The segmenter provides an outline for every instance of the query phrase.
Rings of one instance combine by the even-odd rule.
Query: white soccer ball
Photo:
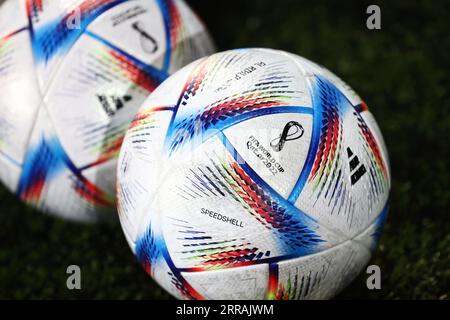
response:
[[[29,204],[53,214],[75,220],[91,221],[106,216],[115,217],[115,171],[119,149],[129,122],[149,93],[170,74],[191,61],[213,52],[211,41],[204,27],[182,0],[173,0],[8,0],[0,8],[0,143],[0,180],[12,191]]]
[[[121,223],[128,242],[147,272],[164,288],[176,298],[207,299],[319,299],[332,297],[355,277],[369,260],[387,212],[390,184],[388,156],[381,134],[373,117],[362,100],[342,81],[326,69],[304,58],[281,51],[265,49],[242,49],[215,54],[192,63],[163,82],[148,98],[136,116],[125,137],[118,164],[118,206]]]

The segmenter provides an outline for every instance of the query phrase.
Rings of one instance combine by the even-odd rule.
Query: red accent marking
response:
[[[332,109],[328,112],[326,121],[327,121],[326,125],[322,128],[322,132],[321,139],[316,157],[313,168],[309,177],[308,182],[310,182],[315,176],[319,170],[319,169],[324,167],[327,163],[331,163],[335,157],[336,153],[337,146],[339,134],[339,115],[335,108],[329,108]],[[323,133],[326,132],[326,134]]]
[[[169,110],[169,107],[165,106],[160,106],[162,107],[153,107],[140,112],[135,116],[130,125],[129,128],[130,129],[134,128],[138,126],[142,123],[142,121],[147,119],[152,116],[154,112]]]
[[[168,1],[168,9],[170,17],[170,21],[171,23],[170,27],[171,47],[174,48],[176,46],[180,32],[182,26],[182,22],[180,12],[179,12],[177,7],[173,1]]]
[[[363,136],[371,149],[371,150],[375,157],[376,161],[382,170],[386,178],[387,176],[387,170],[383,159],[381,155],[381,152],[375,139],[372,133],[365,123],[363,119],[362,118],[360,122],[358,125],[360,128],[363,135]]]
[[[40,175],[37,179],[33,181],[34,183],[22,194],[21,198],[25,201],[31,203],[37,203],[41,195],[43,188],[45,184],[45,176],[41,176],[43,175],[41,173]]]
[[[360,104],[361,106],[361,112],[366,111],[368,111],[369,110],[367,104],[363,101],[361,100]]]
[[[279,300],[279,295],[277,295],[279,283],[279,274],[278,265],[276,264],[270,264],[269,267],[269,278],[267,294],[267,298],[271,299],[275,298]]]
[[[114,201],[108,199],[108,195],[105,193],[94,184],[89,181],[83,177],[78,177],[80,181],[76,183],[75,187],[75,191],[83,198],[89,202],[95,205],[105,206],[106,207],[110,207],[114,206]]]
[[[109,50],[110,55],[116,59],[122,70],[126,72],[125,77],[127,78],[135,84],[141,87],[147,91],[152,92],[157,87],[157,83],[132,61],[121,54],[113,50]]]

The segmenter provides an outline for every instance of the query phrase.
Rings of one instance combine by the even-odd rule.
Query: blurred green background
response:
[[[366,276],[363,272],[337,299],[450,299],[449,148],[450,118],[448,73],[449,69],[450,36],[448,18],[450,12],[449,3],[433,1],[402,1],[380,2],[382,30],[369,31],[366,27],[366,8],[372,2],[365,2],[277,0],[215,1],[187,1],[193,6],[209,28],[220,50],[242,47],[268,47],[281,49],[301,55],[327,67],[341,77],[361,95],[376,118],[383,133],[388,147],[393,177],[390,214],[379,246],[370,263],[380,265],[382,272],[382,290],[369,291],[365,286]],[[27,298],[146,299],[170,298],[143,271],[128,247],[119,225],[79,225],[65,222],[42,214],[23,205],[1,186],[0,188],[0,298],[7,299]],[[66,267],[71,264],[80,265],[82,270],[82,291],[69,291],[66,287]]]

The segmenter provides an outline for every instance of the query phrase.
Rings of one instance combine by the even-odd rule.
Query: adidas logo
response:
[[[111,96],[101,95],[97,95],[97,97],[103,108],[106,113],[110,116],[114,116],[117,112],[118,111],[124,107],[125,103],[126,103],[132,100],[132,96],[130,95],[124,95],[123,97]]]
[[[366,169],[364,165],[360,163],[359,158],[355,155],[354,155],[352,151],[348,146],[347,148],[347,153],[349,160],[350,169],[351,175],[351,184],[353,185],[359,181],[362,176],[366,173]]]

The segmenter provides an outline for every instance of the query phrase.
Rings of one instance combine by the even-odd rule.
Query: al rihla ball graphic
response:
[[[119,150],[126,130],[135,113],[147,97],[167,76],[188,63],[213,52],[212,42],[202,23],[182,0],[86,0],[64,1],[34,0],[7,0],[0,8],[0,139],[0,179],[10,190],[27,203],[52,214],[72,220],[91,221],[116,217],[115,190],[115,169]]]
[[[353,280],[368,261],[375,247],[387,214],[390,188],[390,173],[387,151],[379,128],[367,106],[351,88],[325,68],[297,55],[270,49],[238,49],[211,55],[195,61],[168,78],[150,95],[134,118],[125,136],[117,167],[117,190],[119,217],[127,241],[145,270],[170,294],[179,299],[321,299],[333,297]]]

